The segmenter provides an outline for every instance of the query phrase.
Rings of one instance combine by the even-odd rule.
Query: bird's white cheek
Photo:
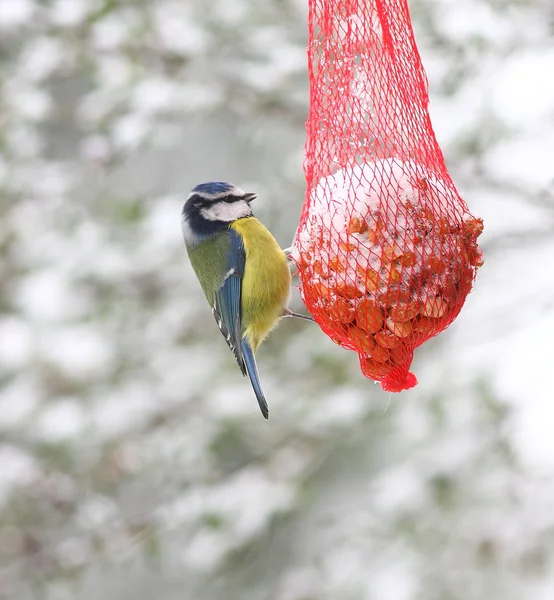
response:
[[[240,218],[248,216],[251,214],[251,209],[247,202],[241,201],[230,203],[222,202],[217,202],[208,208],[202,208],[200,211],[201,215],[206,219],[212,221],[232,222]]]

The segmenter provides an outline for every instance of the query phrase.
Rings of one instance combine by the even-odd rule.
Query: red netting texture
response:
[[[306,197],[292,255],[298,268],[304,303],[326,334],[341,346],[358,352],[363,375],[380,382],[386,391],[400,391],[416,385],[416,377],[409,371],[415,348],[444,329],[457,317],[483,260],[476,241],[483,228],[482,220],[473,217],[453,184],[433,132],[428,111],[427,83],[414,38],[406,0],[309,0],[309,49],[310,105],[305,152]]]

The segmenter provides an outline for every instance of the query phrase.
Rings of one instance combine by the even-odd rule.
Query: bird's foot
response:
[[[315,320],[311,316],[298,313],[294,312],[289,309],[285,309],[283,313],[283,317],[293,317],[301,319],[310,321],[315,322]]]

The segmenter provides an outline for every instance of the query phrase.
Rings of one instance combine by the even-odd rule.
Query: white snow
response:
[[[551,75],[554,71],[554,48],[545,47],[538,49],[529,49],[513,56],[508,60],[490,84],[492,95],[492,105],[497,115],[510,127],[520,128],[535,125],[541,127],[552,123],[554,116],[554,79]]]
[[[14,487],[21,486],[31,483],[35,479],[38,474],[38,468],[33,458],[27,452],[8,444],[0,444],[0,463],[2,466],[0,481],[0,507],[5,500],[7,495]]]
[[[489,154],[485,162],[487,167],[505,182],[512,182],[519,185],[528,186],[529,191],[538,190],[552,186],[554,182],[554,171],[552,167],[552,158],[554,154],[554,102],[552,106],[553,114],[551,120],[553,124],[549,127],[544,125],[540,126],[540,130],[532,130],[528,134],[520,135],[515,139],[500,142]],[[544,120],[547,125],[549,120]],[[519,212],[525,213],[525,209]]]
[[[7,317],[0,320],[0,365],[5,369],[13,369],[22,368],[27,362],[30,359],[33,347],[33,332],[29,322],[17,317]]]
[[[82,406],[78,398],[64,398],[54,402],[49,402],[37,420],[36,425],[36,435],[43,440],[50,443],[54,443],[65,442],[77,438],[83,431],[86,425],[86,416]]]
[[[58,368],[70,377],[81,378],[96,377],[110,368],[112,355],[112,347],[110,341],[97,328],[87,324],[77,324],[73,326],[57,327],[43,332],[39,339],[40,351],[44,359]]]
[[[67,51],[59,41],[54,38],[44,36],[38,38],[27,45],[25,51],[22,55],[19,67],[19,73],[26,79],[34,82],[46,80],[49,77],[62,65],[67,58]]]
[[[34,0],[0,0],[0,30],[4,30],[7,32],[13,32],[19,27],[28,25],[32,18],[33,13],[35,12],[36,4]]]
[[[168,50],[184,55],[197,55],[205,52],[209,42],[209,34],[197,25],[190,15],[190,9],[187,4],[174,0],[157,2],[153,7],[153,22],[160,44]],[[219,18],[224,11],[220,11],[214,8],[217,12]],[[233,6],[235,2],[226,4]]]
[[[97,50],[104,51],[114,50],[122,46],[132,35],[133,30],[140,26],[140,19],[136,11],[131,8],[124,9],[126,10],[115,11],[94,24],[91,29],[92,37],[92,44]]]
[[[41,396],[40,388],[36,383],[25,378],[17,378],[3,389],[0,399],[0,429],[8,431],[21,427],[33,419],[35,411],[40,404]]]
[[[62,321],[74,314],[74,304],[79,301],[72,292],[67,279],[58,269],[48,269],[50,270],[39,271],[25,278],[16,291],[16,297],[19,305],[25,312],[31,320],[46,321]]]
[[[66,27],[70,27],[81,24],[89,14],[101,8],[102,4],[101,0],[55,0],[50,9],[49,15],[52,22],[59,26]]]

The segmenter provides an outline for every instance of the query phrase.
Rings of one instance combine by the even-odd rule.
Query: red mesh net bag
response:
[[[444,329],[457,317],[483,260],[476,241],[483,228],[482,220],[472,216],[449,176],[430,122],[426,79],[412,31],[406,0],[309,0],[309,42],[310,110],[308,119],[305,165],[307,193],[291,256],[297,265],[303,301],[320,326],[337,344],[358,352],[363,375],[380,382],[384,390],[397,392],[414,386],[418,382],[409,369],[415,348]]]

